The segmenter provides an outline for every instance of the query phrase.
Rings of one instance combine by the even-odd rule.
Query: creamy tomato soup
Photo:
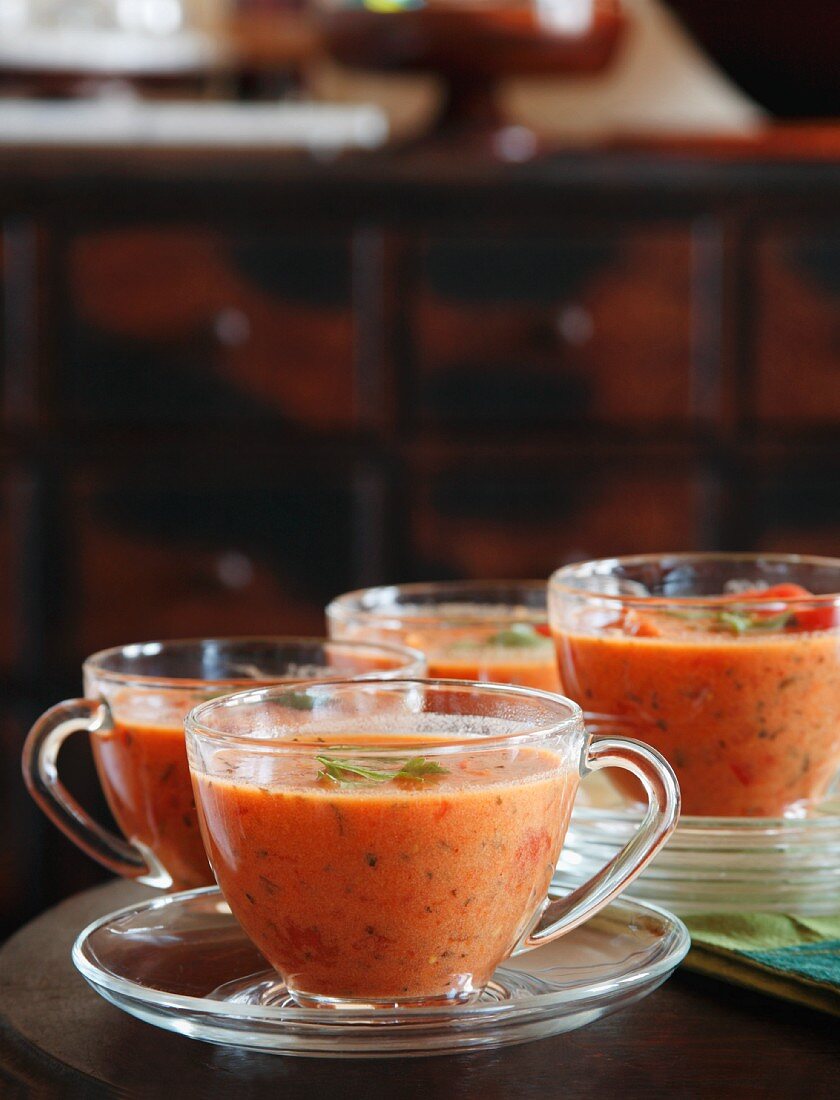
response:
[[[832,607],[789,612],[781,601],[810,595],[794,584],[722,598],[716,609],[625,610],[610,622],[554,630],[563,688],[588,711],[608,716],[627,734],[650,743],[666,756],[678,775],[685,814],[731,816],[775,816],[822,796],[840,768],[840,629],[834,623]],[[639,793],[631,777],[618,772],[614,781],[630,795]]]
[[[354,758],[351,751],[377,745],[381,738],[356,735],[331,756],[237,762],[231,749],[230,778],[216,757],[212,775],[194,775],[201,825],[213,869],[235,916],[266,957],[296,990],[341,998],[432,998],[482,987],[515,944],[546,894],[562,844],[578,780],[577,767],[548,748],[496,749],[432,757],[412,756],[412,742],[406,739],[406,760],[371,765],[369,757]],[[385,769],[373,778],[342,770],[354,766]]]
[[[177,888],[185,889],[212,884],[214,880],[207,859],[199,830],[188,766],[183,724],[154,726],[119,722],[110,731],[96,733],[91,738],[95,763],[107,801],[117,823],[126,837],[150,850],[169,872]],[[190,703],[185,701],[185,713]]]

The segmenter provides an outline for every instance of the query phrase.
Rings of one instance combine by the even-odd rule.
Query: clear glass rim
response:
[[[326,607],[327,620],[375,625],[382,629],[402,629],[408,626],[433,626],[437,629],[450,629],[468,626],[504,626],[516,621],[541,625],[547,621],[547,609],[530,609],[525,605],[516,616],[498,616],[463,613],[451,618],[441,616],[440,612],[419,613],[401,613],[400,605],[395,600],[403,596],[426,597],[441,595],[441,602],[456,602],[455,596],[461,592],[465,605],[470,602],[470,593],[487,597],[497,590],[500,595],[499,604],[505,604],[510,598],[510,593],[518,590],[524,593],[548,593],[545,580],[472,580],[468,579],[375,586],[351,591],[334,598]],[[367,608],[362,601],[380,596],[383,600],[381,607]]]
[[[426,656],[419,650],[399,644],[292,635],[252,635],[254,636],[202,637],[160,640],[127,644],[98,651],[86,658],[82,666],[85,674],[110,684],[160,690],[200,689],[209,685],[216,687],[230,687],[231,691],[244,690],[249,682],[262,683],[290,684],[300,682],[296,678],[272,680],[249,680],[247,676],[215,679],[150,675],[108,669],[107,663],[117,657],[131,659],[136,656],[154,656],[167,650],[185,650],[191,647],[214,645],[240,646],[244,648],[255,643],[282,648],[320,646],[389,657],[400,658],[402,663],[392,669],[378,669],[368,674],[360,672],[360,677],[371,676],[384,680],[414,675],[426,668]],[[339,671],[335,679],[346,679],[345,675]]]
[[[441,756],[463,751],[480,752],[502,748],[534,745],[576,730],[587,736],[582,709],[568,697],[538,689],[464,680],[407,678],[392,679],[371,677],[363,680],[300,681],[293,685],[296,691],[314,692],[328,695],[337,691],[370,691],[378,688],[384,692],[419,688],[477,693],[483,695],[542,704],[546,710],[553,710],[558,714],[558,721],[541,724],[527,731],[475,737],[432,738],[428,741],[410,739],[411,754]],[[184,724],[188,736],[196,736],[245,749],[269,749],[277,754],[323,753],[336,745],[345,746],[338,734],[334,746],[330,741],[302,738],[292,741],[279,738],[259,738],[221,730],[206,722],[205,717],[214,711],[268,702],[274,697],[289,694],[278,685],[232,693],[202,702],[187,714]],[[353,755],[384,759],[406,756],[406,742],[395,735],[393,742],[352,746]],[[480,713],[478,717],[494,717]],[[559,719],[561,709],[565,716]]]
[[[675,596],[620,594],[596,591],[573,583],[574,579],[608,576],[617,568],[629,566],[728,563],[767,563],[773,565],[803,565],[835,570],[839,586],[837,592],[805,597],[773,597],[772,602],[788,606],[805,608],[840,605],[840,559],[825,556],[778,553],[738,552],[675,552],[672,553],[633,555],[588,560],[564,565],[551,574],[548,583],[549,593],[612,604],[656,608],[676,607],[713,609],[730,606],[737,597],[737,592],[723,599],[720,595],[708,596]]]

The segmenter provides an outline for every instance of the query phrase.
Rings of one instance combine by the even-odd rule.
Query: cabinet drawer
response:
[[[269,464],[283,469],[262,476],[253,466],[238,469],[230,461],[227,466],[162,469],[126,469],[116,473],[90,471],[77,474],[68,490],[67,519],[70,537],[72,603],[66,608],[70,649],[58,659],[73,662],[100,647],[153,638],[249,634],[324,634],[323,606],[337,593],[372,580],[364,571],[365,564],[380,560],[378,516],[370,514],[371,472],[357,478],[355,471],[297,469],[288,462]]]
[[[769,233],[759,242],[757,254],[756,387],[754,415],[764,421],[829,425],[840,420],[840,223],[817,230]]]
[[[350,250],[347,241],[309,236],[303,239],[197,231],[152,229],[96,233],[71,239],[66,256],[68,314],[59,347],[62,364],[60,411],[68,417],[120,422],[244,421],[320,430],[353,426],[358,415],[354,369],[354,323],[350,306]]]
[[[553,238],[430,239],[421,253],[421,278],[411,317],[417,358],[412,401],[420,421],[512,424],[592,422],[637,423],[685,421],[692,417],[691,239],[686,232],[641,231],[637,233]]]
[[[717,495],[712,481],[700,468],[681,467],[676,462],[604,461],[581,463],[555,456],[550,463],[517,462],[457,463],[420,474],[412,513],[413,565],[416,576],[544,577],[564,562],[623,553],[648,552],[714,545],[717,527]]]

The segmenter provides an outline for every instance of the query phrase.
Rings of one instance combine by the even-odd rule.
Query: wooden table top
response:
[[[836,1019],[681,972],[641,1003],[566,1035],[486,1052],[411,1060],[341,1061],[278,1057],[218,1047],[169,1033],[138,1021],[105,1002],[86,985],[70,963],[70,947],[79,929],[96,917],[151,893],[132,884],[114,883],[80,894],[42,915],[11,938],[0,952],[0,1096],[17,1096],[161,1096],[168,1087],[187,1097],[281,1097],[285,1100],[326,1097],[336,1089],[342,1100],[438,1096],[453,1100],[549,1096],[629,1100],[656,1097],[716,1098],[836,1098],[840,1056]]]

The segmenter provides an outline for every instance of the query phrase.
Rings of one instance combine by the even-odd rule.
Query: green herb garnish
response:
[[[748,610],[742,605],[736,605],[729,609],[710,611],[701,608],[687,609],[664,609],[663,614],[689,622],[708,623],[707,630],[726,630],[739,635],[754,631],[772,631],[781,629],[791,621],[794,613],[786,611],[776,615],[767,616],[766,612]]]
[[[467,639],[453,644],[449,649],[456,650],[469,650],[479,648],[501,647],[506,648],[529,648],[550,644],[547,638],[536,630],[530,623],[515,623],[508,627],[483,639]]]
[[[781,629],[792,619],[792,612],[785,612],[769,617],[760,613],[741,610],[727,610],[716,613],[718,622],[738,635],[751,631],[772,631]]]
[[[429,776],[448,774],[448,770],[440,765],[421,756],[413,757],[404,762],[397,772],[388,772],[370,768],[334,757],[320,755],[315,758],[321,766],[318,777],[343,785],[365,782],[372,783],[383,783],[398,779],[408,779],[422,782]]]
[[[663,613],[671,617],[681,619],[687,621],[700,621],[708,618],[709,614],[706,610],[698,608],[692,609],[663,609]]]
[[[531,625],[526,623],[516,623],[492,636],[487,640],[487,645],[515,648],[533,647],[546,644],[549,640]]]
[[[422,780],[431,775],[449,774],[449,770],[436,763],[421,756],[409,758],[396,774],[394,778],[405,778]]]
[[[287,708],[304,711],[313,709],[315,705],[315,698],[304,692],[292,692],[290,691],[276,696],[274,701]]]

